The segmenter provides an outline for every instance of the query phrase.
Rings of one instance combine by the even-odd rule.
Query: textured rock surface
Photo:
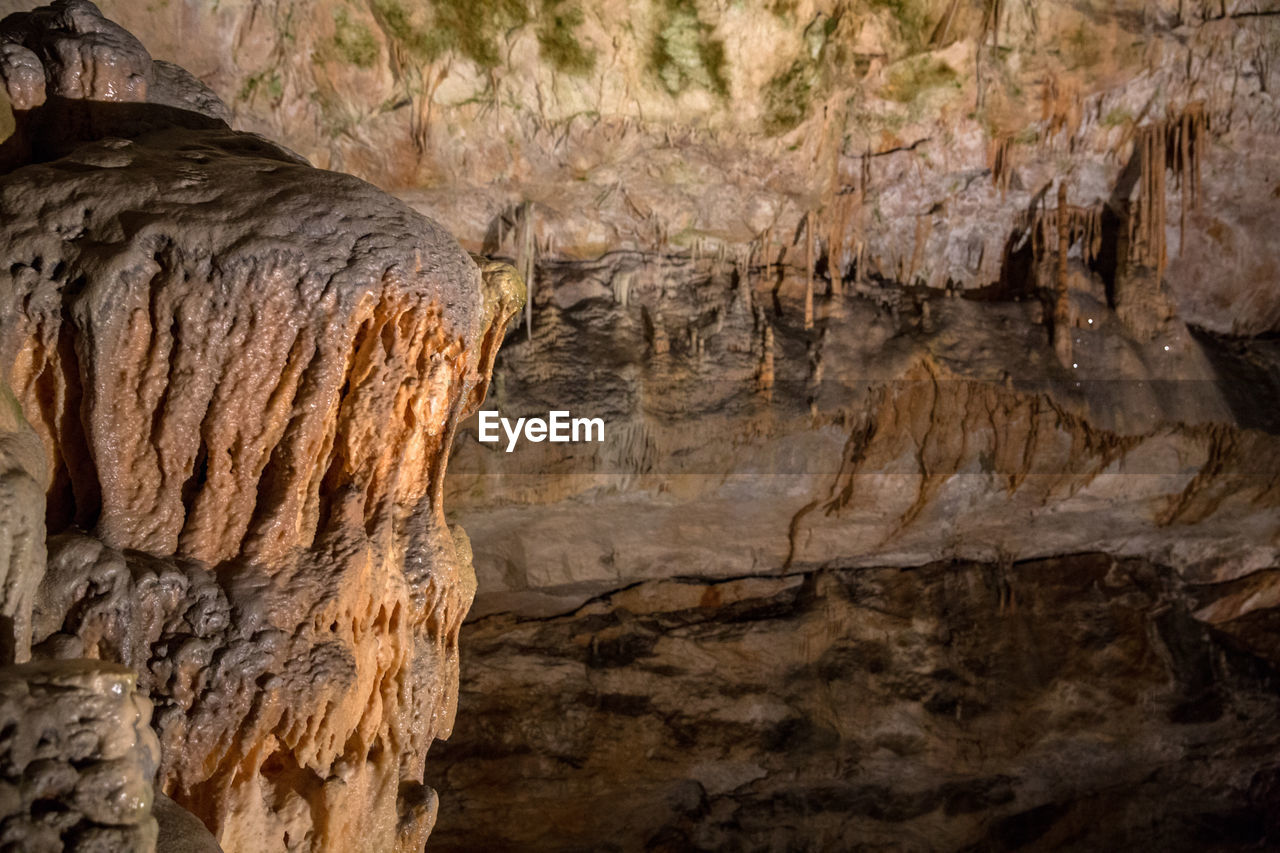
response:
[[[522,204],[527,202],[539,253],[588,260],[609,249],[688,250],[700,245],[759,262],[767,256],[804,266],[806,231],[813,230],[818,267],[869,282],[879,279],[965,288],[1027,283],[1020,269],[1031,223],[1054,204],[1058,179],[1068,183],[1068,204],[1102,227],[1139,217],[1143,259],[1167,272],[1166,288],[1187,321],[1224,333],[1253,334],[1278,328],[1280,303],[1269,286],[1278,266],[1270,231],[1280,164],[1269,140],[1277,131],[1274,4],[1266,0],[1142,0],[1032,3],[971,0],[857,0],[727,4],[708,0],[488,2],[474,9],[448,0],[226,0],[218,3],[174,2],[155,7],[113,0],[104,5],[160,56],[179,60],[221,93],[242,125],[280,139],[318,163],[367,177],[429,208],[468,245],[515,243]],[[1167,158],[1149,144],[1190,117],[1194,126],[1171,136]],[[1169,180],[1153,181],[1155,158],[1170,168]],[[2,0],[0,9],[30,6],[29,0]]]
[[[604,445],[531,445],[509,455],[461,435],[443,500],[474,537],[479,588],[468,706],[477,723],[433,767],[450,797],[437,844],[458,847],[820,847],[838,837],[888,849],[1147,847],[1248,849],[1276,844],[1274,677],[1280,450],[1277,256],[1277,6],[1267,0],[1008,3],[971,0],[727,3],[700,0],[635,3],[195,0],[162,4],[103,3],[162,58],[179,59],[228,102],[237,125],[267,133],[322,165],[354,171],[439,217],[469,249],[507,255],[533,280],[530,323],[496,361],[493,401],[508,416],[565,408],[608,421]],[[282,815],[317,815],[314,771],[331,755],[280,708],[317,701],[311,685],[255,680],[275,667],[340,673],[310,651],[341,603],[311,622],[286,609],[341,578],[313,570],[335,502],[356,542],[404,535],[369,508],[387,484],[380,473],[334,475],[346,492],[287,493],[312,478],[272,450],[304,438],[270,414],[278,384],[258,378],[300,364],[285,344],[265,345],[232,374],[197,369],[155,329],[205,329],[205,299],[167,304],[133,293],[139,330],[114,409],[146,488],[133,490],[125,473],[99,495],[71,469],[94,456],[91,423],[30,416],[67,462],[52,459],[54,556],[35,619],[42,650],[131,656],[145,684],[171,684],[171,718],[230,728],[251,717],[258,753],[230,751],[216,768],[168,766],[179,800],[201,812],[236,767],[267,780],[244,796]],[[44,226],[75,234],[83,220],[170,295],[172,270],[233,289],[235,275],[133,238],[167,233],[127,202],[248,193],[235,216],[257,223],[271,202],[241,180],[238,167],[301,170],[284,153],[225,131],[199,98],[161,96],[164,67],[133,52],[117,91],[183,109],[144,139],[131,111],[50,103],[47,121],[134,140],[54,153],[153,165],[198,138],[220,140],[190,175],[211,175],[231,147],[238,160],[201,191],[165,176],[155,190],[116,183],[122,206]],[[3,49],[5,79],[18,112],[9,152],[29,158],[40,91],[83,86],[65,50],[35,49],[24,34]],[[90,393],[40,365],[64,361],[47,329],[39,351],[16,341],[23,405]],[[167,433],[147,418],[167,395],[201,401],[210,382],[217,429]],[[208,653],[235,698],[206,705],[194,664],[211,647],[239,656]],[[239,257],[231,226],[194,218],[212,257]],[[52,158],[38,180],[66,187],[63,209],[76,212],[77,168]],[[317,321],[301,300],[271,305],[259,328]],[[103,347],[85,302],[59,325]],[[356,365],[367,351],[336,333],[317,340]],[[493,334],[470,352],[469,370],[482,375],[496,348]],[[280,632],[279,647],[241,636],[260,623]],[[397,467],[394,435],[368,470]],[[271,257],[287,283],[306,279],[294,261]],[[476,402],[448,366],[448,399]],[[113,619],[136,599],[139,630]],[[488,292],[500,303],[507,274],[492,272]],[[291,424],[332,422],[289,408]],[[49,328],[59,308],[32,298]],[[442,522],[432,547],[453,553]],[[133,554],[136,536],[164,559]]]
[[[26,661],[29,657],[32,630],[31,615],[37,589],[45,570],[44,490],[47,483],[46,463],[38,437],[26,422],[18,403],[7,386],[0,381],[0,517],[5,521],[0,527],[0,658],[9,663]]]
[[[162,794],[157,794],[152,810],[158,825],[157,849],[166,853],[222,853],[222,849],[207,828],[193,815]]]
[[[148,724],[151,718],[151,702],[135,692],[135,676],[127,667],[96,661],[44,661],[0,669],[0,792],[0,849],[30,853],[57,853],[64,851],[131,851],[147,853],[156,849],[157,827],[152,815],[152,781],[159,758],[158,741]]]
[[[444,522],[440,496],[448,446],[459,419],[482,400],[494,354],[523,290],[500,264],[483,273],[447,233],[411,209],[356,178],[318,170],[261,138],[228,130],[217,98],[176,67],[153,61],[139,42],[84,2],[68,2],[0,23],[5,87],[17,110],[11,158],[0,184],[0,242],[6,247],[0,349],[17,398],[44,446],[48,489],[49,569],[40,583],[33,635],[41,656],[114,660],[137,670],[140,688],[154,698],[161,748],[159,786],[213,829],[225,851],[420,851],[434,819],[436,797],[421,781],[427,747],[451,730],[457,686],[457,632],[474,590],[465,535]]]
[[[561,406],[608,420],[603,445],[525,445],[511,455],[467,437],[454,452],[447,503],[475,538],[480,594],[463,634],[462,727],[430,768],[443,805],[433,844],[444,849],[857,849],[914,850],[1090,849],[1253,850],[1276,844],[1276,704],[1277,423],[1274,342],[1192,333],[1178,323],[1143,341],[1100,300],[1085,304],[1073,343],[1088,372],[1060,364],[1036,301],[988,301],[893,287],[834,301],[806,331],[798,284],[746,283],[728,264],[643,263],[616,257],[588,268],[567,265],[542,278],[532,342],[516,336],[500,355],[492,402],[511,417]]]
[[[451,466],[449,505],[475,539],[482,608],[525,606],[552,592],[547,606],[568,608],[587,595],[638,579],[685,575],[726,576],[832,564],[913,565],[940,559],[1025,559],[1091,550],[1146,557],[1202,580],[1225,580],[1274,565],[1277,557],[1280,444],[1274,433],[1275,386],[1253,381],[1245,395],[1237,387],[1248,364],[1265,380],[1271,343],[1225,342],[1174,325],[1152,340],[1139,340],[1102,302],[1091,304],[1073,335],[1080,369],[1059,364],[1035,301],[988,302],[884,287],[882,304],[852,293],[827,306],[810,330],[803,328],[797,289],[772,291],[771,280],[738,278],[731,267],[678,261],[642,264],[616,257],[587,269],[571,265],[550,275],[539,292],[533,341],[516,336],[503,351],[492,403],[513,417],[558,407],[607,419],[606,441],[590,445],[525,444],[512,453],[497,445],[461,441]]]
[[[1181,584],[1163,567],[1096,554],[1012,564],[937,563],[911,570],[832,568],[779,577],[644,582],[593,601],[573,612],[545,619],[496,614],[468,624],[460,715],[467,721],[433,759],[443,806],[431,849],[454,850],[1113,850],[1258,850],[1273,846],[1280,803],[1274,626],[1239,620],[1209,627],[1193,611],[1223,590]]]

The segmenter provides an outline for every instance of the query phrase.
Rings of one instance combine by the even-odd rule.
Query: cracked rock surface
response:
[[[1029,850],[1152,849],[1184,851],[1265,849],[1278,827],[1276,648],[1262,624],[1205,625],[1190,609],[1222,591],[1183,587],[1166,569],[1141,560],[1084,554],[1012,564],[936,563],[916,568],[822,569],[790,575],[647,581],[604,595],[570,612],[544,617],[500,613],[469,622],[460,712],[468,723],[434,756],[443,807],[432,849],[457,850]]]

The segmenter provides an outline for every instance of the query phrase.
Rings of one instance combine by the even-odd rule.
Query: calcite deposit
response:
[[[161,790],[214,829],[226,850],[419,850],[440,802],[431,844],[442,849],[1257,850],[1280,846],[1276,627],[1280,604],[1280,148],[1280,10],[1272,0],[802,0],[762,3],[703,0],[315,0],[101,1],[122,30],[79,1],[0,24],[0,231],[10,249],[0,351],[33,434],[1,449],[4,504],[46,530],[10,540],[3,615],[14,620],[13,655],[123,661],[156,705]],[[484,445],[467,415],[484,403],[510,419],[561,410],[605,421],[603,443]],[[518,330],[502,338],[529,285]]]
[[[152,778],[159,758],[157,739],[150,727],[151,703],[135,692],[135,675],[125,666],[97,661],[44,661],[0,669],[0,790],[0,849],[33,853],[106,850],[154,851],[158,829],[151,812],[153,800]]]
[[[217,98],[178,67],[153,61],[141,43],[86,2],[71,0],[0,22],[4,83],[17,119],[0,188],[0,244],[6,248],[0,350],[14,394],[44,449],[36,458],[17,443],[6,444],[6,523],[37,538],[34,544],[8,531],[5,606],[15,626],[15,655],[111,661],[129,667],[155,706],[160,789],[212,829],[225,851],[420,851],[434,819],[436,794],[421,783],[426,750],[451,730],[457,687],[457,638],[474,589],[465,534],[445,522],[441,500],[447,452],[458,422],[482,400],[497,345],[523,294],[519,280],[492,263],[485,274],[442,228],[361,180],[319,169],[259,137],[231,131]],[[16,523],[39,508],[43,482],[48,504],[37,524]]]

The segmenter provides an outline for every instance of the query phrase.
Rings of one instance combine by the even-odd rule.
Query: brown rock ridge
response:
[[[140,43],[85,2],[71,0],[0,22],[4,83],[16,109],[16,129],[5,152],[22,163],[0,178],[0,227],[7,252],[0,346],[16,396],[44,446],[48,476],[49,570],[40,584],[33,637],[42,654],[119,661],[137,670],[140,687],[154,699],[161,752],[158,786],[213,828],[225,851],[420,851],[434,819],[436,795],[421,783],[426,750],[452,728],[457,678],[457,632],[474,590],[465,535],[444,523],[441,499],[446,456],[457,422],[482,400],[497,344],[523,293],[518,281],[496,266],[485,275],[440,227],[358,179],[315,169],[259,137],[229,131],[217,100],[177,68],[152,61]]]

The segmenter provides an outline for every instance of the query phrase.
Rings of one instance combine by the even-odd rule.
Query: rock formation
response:
[[[259,137],[229,130],[217,97],[176,66],[153,61],[140,42],[82,0],[69,0],[0,22],[1,75],[16,117],[0,188],[0,240],[6,248],[0,346],[10,383],[45,452],[37,466],[18,444],[6,445],[6,494],[9,534],[5,598],[18,658],[34,643],[38,657],[108,660],[136,670],[139,689],[152,698],[160,744],[158,787],[215,831],[224,851],[420,851],[434,819],[436,798],[421,782],[426,750],[451,730],[457,687],[457,637],[474,590],[466,535],[445,523],[441,499],[446,457],[457,424],[483,397],[498,341],[523,296],[518,280],[496,265],[486,275],[441,227],[358,179],[319,170]],[[48,480],[48,504],[37,524],[22,516],[38,512],[32,482]],[[47,572],[42,555],[45,524],[49,535]]]
[[[156,738],[150,727],[151,703],[135,693],[135,675],[125,666],[94,661],[46,661],[5,668],[0,674],[0,771],[4,775],[0,822],[0,848],[27,853],[103,850],[142,851],[154,849],[158,829],[152,815],[152,780],[160,754]]]
[[[908,570],[827,568],[778,576],[648,581],[602,596],[574,611],[543,617],[496,613],[468,625],[459,733],[432,756],[441,792],[441,819],[428,849],[611,850],[833,849],[942,850],[1264,850],[1276,827],[1278,726],[1275,667],[1260,663],[1255,642],[1274,644],[1274,625],[1208,627],[1186,608],[1221,593],[1183,585],[1165,566],[1092,554],[1008,564],[936,563]],[[538,780],[536,785],[510,785],[510,778]]]
[[[795,2],[334,0],[143,4],[101,0],[162,62],[79,3],[6,24],[0,66],[13,117],[0,191],[13,285],[0,342],[16,395],[47,452],[5,455],[15,495],[48,485],[49,562],[11,544],[14,624],[30,616],[34,655],[123,661],[156,703],[161,787],[238,849],[418,849],[442,791],[433,845],[442,849],[1263,849],[1280,844],[1276,618],[1280,604],[1280,257],[1277,253],[1280,14],[1268,0],[799,0]],[[493,367],[492,405],[513,418],[561,408],[607,421],[601,445],[525,444],[511,454],[476,441],[470,421]],[[225,125],[226,119],[395,192],[402,204]],[[410,208],[430,212],[469,250],[513,264],[473,263]],[[450,531],[442,507],[471,534],[479,593],[466,626],[471,545]],[[520,330],[496,353],[523,279],[531,286]],[[460,692],[460,725],[422,770],[425,746],[448,728]]]

